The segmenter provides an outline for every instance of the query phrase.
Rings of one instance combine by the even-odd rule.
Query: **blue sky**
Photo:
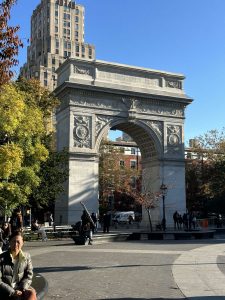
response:
[[[114,0],[80,0],[76,2],[85,6],[85,41],[95,45],[97,59],[184,74],[186,76],[185,85],[186,94],[194,99],[193,103],[186,109],[185,132],[186,145],[189,139],[203,134],[212,129],[222,129],[225,125],[225,19],[224,15],[225,9],[225,0]],[[30,33],[30,18],[33,10],[41,0],[18,0],[18,4],[13,9],[10,23],[21,26],[19,34],[25,45]],[[26,46],[19,54],[20,67],[26,60]]]

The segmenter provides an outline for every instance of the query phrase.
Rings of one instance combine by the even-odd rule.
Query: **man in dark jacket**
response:
[[[18,231],[13,233],[10,238],[10,249],[4,252],[0,256],[0,291],[1,299],[8,300],[12,299],[29,300],[36,300],[36,294],[35,289],[31,288],[31,284],[33,275],[33,269],[31,259],[29,254],[22,251],[23,242],[23,238],[22,233]]]

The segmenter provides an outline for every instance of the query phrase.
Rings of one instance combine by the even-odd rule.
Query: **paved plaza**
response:
[[[45,300],[60,299],[133,299],[180,299],[187,298],[196,300],[209,298],[218,299],[225,299],[225,239],[181,241],[168,240],[160,241],[134,241],[102,243],[85,246],[76,246],[73,241],[67,240],[42,242],[36,241],[26,243],[25,249],[31,253],[35,271],[42,274],[48,280],[49,290]]]

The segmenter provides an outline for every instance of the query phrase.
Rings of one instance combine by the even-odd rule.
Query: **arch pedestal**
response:
[[[168,192],[166,198],[166,216],[168,225],[172,220],[172,214],[177,209],[181,214],[186,210],[185,188],[184,141],[184,109],[192,100],[186,96],[182,88],[184,76],[179,74],[175,74],[98,61],[93,61],[69,59],[58,69],[58,86],[55,92],[62,102],[57,114],[57,149],[61,150],[66,147],[69,151],[69,163],[70,175],[68,180],[65,184],[65,192],[56,200],[55,211],[55,222],[63,224],[73,224],[81,219],[82,207],[79,202],[83,201],[90,212],[98,212],[98,156],[100,143],[111,128],[124,131],[132,137],[140,149],[142,157],[143,181],[147,190],[158,191],[163,181],[168,187]],[[162,201],[159,200],[157,206],[153,212],[153,219],[156,224],[162,217]],[[143,218],[143,224],[147,222],[145,212]]]

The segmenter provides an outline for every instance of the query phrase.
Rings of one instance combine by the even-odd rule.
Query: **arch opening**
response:
[[[108,210],[114,212],[118,210],[126,211],[134,210],[135,213],[140,222],[140,217],[142,218],[142,222],[148,223],[148,217],[146,213],[146,207],[140,204],[140,197],[139,195],[154,191],[159,187],[160,167],[159,158],[161,157],[160,142],[153,130],[149,127],[145,128],[143,124],[136,124],[133,122],[120,121],[119,123],[113,124],[110,130],[120,130],[121,136],[114,141],[110,140],[112,146],[123,148],[123,156],[116,157],[114,153],[114,159],[118,159],[116,162],[118,166],[123,161],[123,168],[120,179],[123,177],[127,176],[125,184],[126,191],[124,192],[119,189],[117,189],[119,184],[114,182],[114,185],[105,186],[105,191],[102,192],[101,180],[99,183],[100,193],[100,205],[101,209],[103,204],[103,210],[108,206]],[[157,208],[158,213],[154,213],[153,223],[159,223],[159,208]],[[129,168],[135,167],[137,172],[129,172]],[[114,174],[107,174],[107,176],[111,176],[110,180],[114,180]],[[132,186],[133,192],[127,184],[128,180]],[[102,135],[102,141],[104,136],[106,136],[105,131]],[[109,126],[104,130],[109,130]],[[111,172],[116,172],[115,170],[111,170]],[[124,167],[127,169],[125,173]],[[133,155],[132,154],[132,150],[134,150]],[[134,198],[139,198],[139,200]]]

